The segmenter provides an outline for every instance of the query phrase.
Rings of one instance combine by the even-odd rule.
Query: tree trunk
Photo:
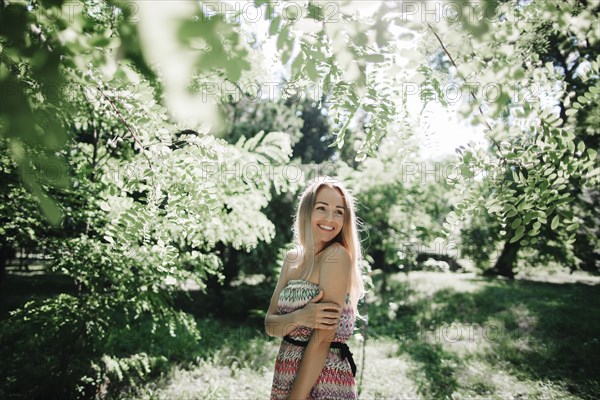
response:
[[[6,261],[3,256],[0,256],[0,284],[2,284],[4,280],[6,273]]]
[[[0,284],[3,282],[6,275],[6,267],[9,261],[15,257],[16,253],[14,249],[6,247],[0,247]]]
[[[387,290],[387,275],[389,272],[386,264],[385,263],[385,255],[383,251],[379,250],[374,250],[371,255],[372,255],[374,262],[374,269],[379,268],[382,272],[382,278],[380,290],[381,293],[385,293]]]
[[[514,279],[514,274],[513,267],[515,262],[517,258],[517,254],[520,248],[520,244],[518,241],[514,243],[510,243],[507,240],[504,245],[503,249],[494,266],[488,273],[490,275],[504,276],[510,279]]]

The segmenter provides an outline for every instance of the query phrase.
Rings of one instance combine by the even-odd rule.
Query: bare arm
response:
[[[314,329],[310,340],[303,355],[298,373],[288,399],[306,399],[319,376],[325,364],[331,342],[335,335],[335,330]],[[333,302],[337,304],[344,304],[346,295],[349,285],[351,262],[350,256],[345,249],[341,248],[333,259],[331,263],[325,263],[321,269],[320,276],[320,284],[323,288],[325,292],[323,300]]]
[[[296,257],[293,249],[286,255],[277,285],[274,291],[265,319],[265,330],[268,335],[274,337],[281,337],[285,336],[299,326],[307,326],[312,328],[317,325],[321,326],[325,330],[333,330],[338,325],[341,308],[335,304],[323,302],[317,303],[323,299],[323,290],[309,302],[305,307],[290,313],[281,315],[277,313],[277,305],[281,291],[287,284],[289,280],[288,275],[288,270],[292,260]]]
[[[271,299],[270,304],[265,319],[265,330],[268,335],[274,337],[282,337],[286,335],[298,326],[297,316],[296,312],[281,315],[277,314],[277,305],[280,293],[287,284],[288,281],[287,274],[290,262],[290,251],[285,257],[278,282]]]

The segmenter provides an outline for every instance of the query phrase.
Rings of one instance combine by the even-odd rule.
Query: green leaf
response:
[[[560,220],[558,215],[557,215],[552,219],[551,224],[551,229],[553,229],[553,230],[557,228]]]
[[[88,40],[88,44],[92,47],[106,47],[110,42],[110,38],[105,37],[102,35],[94,35]]]
[[[281,63],[285,65],[286,64],[287,64],[292,54],[292,49],[288,48],[284,48],[286,49],[282,50],[281,57]]]
[[[584,93],[584,97],[589,101],[595,100],[594,99],[595,97],[593,93],[591,93],[591,89],[589,92]]]
[[[517,241],[523,237],[524,233],[525,232],[520,232],[522,233],[517,234],[510,239],[509,243],[513,243]]]
[[[281,16],[276,16],[271,22],[269,29],[269,34],[272,36],[274,36],[277,32],[279,29],[281,21]],[[279,42],[278,43],[278,48],[280,48],[279,46]],[[277,40],[280,41],[279,40],[279,36]]]
[[[532,229],[532,230],[528,232],[528,235],[532,237],[539,235],[539,230]]]
[[[42,211],[52,225],[57,226],[61,223],[63,216],[62,211],[55,201],[49,197],[44,194],[40,193],[38,197],[40,203],[40,207]]]
[[[516,228],[521,225],[522,221],[520,218],[515,219],[511,224],[511,228],[513,229],[517,229]]]
[[[310,59],[305,62],[304,66],[308,76],[311,81],[316,82],[318,81],[320,77],[315,64],[314,60]]]
[[[524,234],[525,230],[525,226],[523,225],[522,225],[518,227],[515,232],[516,235],[520,235]]]
[[[573,108],[570,108],[566,110],[565,114],[568,116],[570,116],[575,114],[579,111],[578,110]]]
[[[512,170],[512,175],[514,183],[515,182],[519,182],[519,176],[515,170]]]
[[[111,210],[111,208],[109,204],[105,201],[100,201],[99,203],[100,209],[104,210],[102,211],[110,212]]]
[[[322,7],[317,4],[311,2],[308,6],[308,10],[307,17],[319,21],[323,21],[324,19],[324,11],[323,7]]]
[[[533,206],[534,205],[525,200],[522,200],[517,207],[518,212],[519,211],[522,211],[526,209],[532,208]]]
[[[531,211],[528,211],[523,219],[524,224],[528,224],[536,215],[536,213]]]
[[[567,226],[566,230],[568,231],[572,231],[576,230],[579,226],[579,223],[574,223],[572,224],[568,226]]]
[[[585,149],[585,143],[582,141],[581,140],[577,146],[577,151],[582,154]]]
[[[518,80],[524,77],[525,76],[525,72],[522,67],[517,67],[513,72],[513,78],[514,80]]]
[[[298,73],[298,72],[302,71],[303,67],[305,64],[305,55],[303,51],[300,51],[297,56],[295,60],[292,62],[291,71],[292,69],[292,74]]]
[[[290,47],[291,41],[289,35],[289,29],[286,25],[279,33],[277,39],[277,49],[280,50]]]
[[[384,62],[385,60],[385,58],[383,54],[365,54],[367,55],[363,55],[361,58],[368,62],[377,63]]]

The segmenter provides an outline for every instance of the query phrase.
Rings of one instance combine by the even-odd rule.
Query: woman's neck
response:
[[[333,243],[334,242],[320,242],[316,244],[315,249],[315,263],[317,259],[317,258],[321,256],[324,249],[328,247],[329,245]]]

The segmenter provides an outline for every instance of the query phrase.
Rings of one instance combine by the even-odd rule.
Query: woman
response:
[[[271,399],[356,399],[355,366],[346,342],[353,332],[357,311],[357,303],[364,294],[364,286],[359,269],[361,252],[354,207],[354,198],[339,181],[329,177],[320,177],[310,184],[301,196],[294,224],[294,235],[298,248],[287,253],[265,320],[265,329],[270,336],[283,336],[276,361],[271,394]]]

